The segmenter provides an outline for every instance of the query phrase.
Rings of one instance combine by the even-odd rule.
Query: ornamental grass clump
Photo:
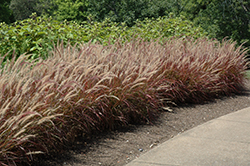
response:
[[[65,48],[63,44],[57,44],[51,56],[45,60],[28,61],[28,55],[22,55],[15,61],[8,62],[0,72],[0,164],[7,165],[18,164],[22,161],[30,162],[34,156],[44,153],[51,153],[61,150],[66,142],[73,141],[78,135],[89,134],[94,131],[112,129],[132,123],[138,123],[152,121],[157,115],[158,110],[167,108],[167,103],[183,103],[187,102],[198,103],[222,95],[227,95],[241,90],[244,86],[244,74],[246,67],[245,55],[246,51],[240,47],[236,48],[234,43],[227,41],[219,42],[214,40],[200,39],[196,40],[190,39],[169,39],[164,43],[143,41],[143,40],[122,43],[118,40],[115,44],[104,46],[97,44],[69,45]]]
[[[163,46],[165,49],[165,55],[164,62],[162,65],[162,69],[165,74],[166,84],[161,90],[161,85],[158,89],[165,97],[170,99],[176,103],[187,103],[185,102],[197,103],[212,99],[221,95],[230,95],[231,93],[240,92],[244,86],[244,75],[246,68],[246,61],[245,59],[247,51],[241,47],[236,48],[236,42],[223,40],[222,43],[215,40],[199,39],[197,40],[175,40],[166,42]]]

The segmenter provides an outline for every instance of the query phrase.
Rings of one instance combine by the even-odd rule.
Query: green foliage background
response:
[[[10,23],[15,21],[13,13],[9,8],[9,5],[11,0],[1,0],[0,7],[0,22],[3,22]]]
[[[88,12],[87,14],[88,6],[88,0],[73,0],[75,1],[69,0],[52,0],[54,6],[55,6],[54,10],[52,7],[52,11],[51,15],[55,18],[54,19],[62,21],[65,20],[72,21],[79,21],[77,22],[85,21],[87,20]]]
[[[250,1],[246,0],[209,0],[205,1],[199,0],[4,0],[4,2],[0,4],[0,21],[8,24],[17,20],[21,20],[28,19],[32,12],[36,12],[38,16],[44,15],[58,21],[62,22],[65,20],[70,21],[74,21],[82,25],[86,22],[101,22],[108,20],[119,26],[124,26],[132,27],[140,22],[140,21],[150,27],[143,27],[152,32],[155,29],[150,29],[154,25],[148,25],[150,21],[148,20],[153,20],[171,15],[173,17],[182,18],[182,20],[191,20],[195,26],[200,27],[207,31],[210,38],[217,38],[219,41],[226,37],[231,38],[240,44],[246,41],[245,46],[250,47]],[[131,28],[136,32],[141,31],[138,29]],[[96,31],[95,27],[92,31]],[[111,36],[116,36],[112,34]]]
[[[21,20],[29,18],[29,16],[33,13],[37,13],[37,15],[47,14],[51,14],[52,11],[50,10],[55,10],[55,3],[49,0],[11,0],[9,6],[9,7],[13,12],[16,21],[17,20]]]
[[[116,38],[121,38],[125,40],[129,40],[140,37],[145,40],[158,39],[156,38],[162,37],[162,39],[170,37],[184,37],[191,36],[194,38],[205,37],[208,34],[201,28],[196,26],[190,21],[184,20],[180,17],[173,18],[171,17],[160,17],[156,19],[146,19],[142,21],[137,20],[135,26],[129,27],[124,23],[119,24],[106,19],[102,22],[92,21],[91,20],[85,21],[80,24],[74,21],[65,21],[61,22],[46,16],[36,16],[34,13],[31,18],[16,22],[10,25],[4,23],[0,23],[0,54],[5,55],[8,51],[12,52],[14,51],[18,56],[24,53],[31,54],[31,59],[35,59],[41,56],[41,57],[45,58],[48,56],[48,52],[53,49],[53,44],[59,41],[64,41],[64,44],[68,43],[72,44],[92,41],[93,42],[98,42],[104,44],[111,42],[115,42]],[[11,59],[11,53],[5,58]]]
[[[216,38],[220,40],[226,37],[230,38],[236,41],[240,44],[244,42],[248,42],[245,45],[249,47],[250,45],[250,1],[246,0],[229,0],[231,1],[211,0],[206,1],[198,0],[180,0],[178,3],[179,7],[179,11],[173,11],[176,15],[180,15],[180,14],[184,16],[188,19],[194,22],[194,24],[199,25],[208,32],[211,38]]]

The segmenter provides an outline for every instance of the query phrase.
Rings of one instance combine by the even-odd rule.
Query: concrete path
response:
[[[250,107],[241,110],[221,117],[217,119],[212,120],[206,123],[185,132],[167,141],[147,152],[138,158],[132,161],[125,166],[179,166],[177,165],[186,166],[250,166]]]

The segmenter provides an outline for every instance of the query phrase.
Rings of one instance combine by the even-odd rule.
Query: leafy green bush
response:
[[[110,42],[114,43],[117,38],[122,38],[128,40],[139,36],[147,40],[159,38],[160,36],[165,37],[180,36],[184,37],[189,36],[196,38],[207,35],[201,28],[193,26],[191,21],[186,21],[181,18],[171,18],[163,17],[156,19],[147,19],[143,21],[137,21],[133,27],[127,27],[124,22],[120,24],[112,22],[107,19],[104,22],[86,21],[80,24],[73,21],[70,22],[66,21],[61,22],[54,20],[50,17],[38,17],[34,14],[28,19],[22,21],[18,21],[10,25],[4,23],[0,23],[0,54],[4,56],[8,51],[12,52],[15,50],[17,57],[22,54],[25,53],[31,54],[31,59],[35,59],[40,56],[45,59],[48,55],[48,51],[53,49],[53,44],[59,40],[64,42],[65,45],[68,41],[71,44],[93,41],[91,42],[99,42],[105,44]],[[9,54],[8,56],[9,60],[11,57]]]
[[[28,56],[21,55],[15,63],[14,59],[6,64],[4,69],[0,69],[0,165],[8,164],[12,165],[26,159],[31,159],[38,154],[45,153],[50,153],[57,150],[61,150],[63,142],[74,140],[75,136],[97,130],[111,129],[121,125],[150,121],[157,114],[157,110],[164,109],[168,106],[166,102],[184,103],[188,102],[197,103],[214,98],[221,94],[229,95],[235,92],[239,92],[244,87],[245,63],[244,58],[246,51],[235,47],[235,43],[227,41],[220,42],[203,39],[193,40],[172,38],[164,43],[143,41],[138,38],[130,42],[126,42],[121,46],[118,40],[114,45],[86,44],[82,45],[78,51],[76,47],[58,45],[54,51],[52,56],[45,60],[40,59],[35,66],[34,62],[23,63]]]
[[[146,18],[157,18],[160,16],[164,16],[168,10],[174,8],[172,0],[167,0],[169,1],[163,0],[127,0],[51,0],[56,7],[57,8],[52,9],[53,13],[51,16],[56,19],[60,21],[67,19],[68,21],[73,20],[78,22],[81,21],[86,21],[89,15],[93,16],[95,21],[103,22],[105,19],[109,19],[114,22],[125,23],[130,27],[134,25],[137,19],[142,21]]]
[[[87,19],[88,13],[87,15],[88,4],[88,0],[52,0],[51,2],[55,7],[55,9],[51,8],[51,13],[47,13],[57,20],[61,21],[65,20],[70,21],[78,21],[76,22],[86,21]]]
[[[201,27],[195,26],[194,25],[191,21],[185,20],[181,17],[176,17],[174,18],[170,13],[170,17],[160,17],[156,19],[146,19],[142,21],[137,20],[135,25],[131,27],[128,31],[129,32],[129,36],[137,35],[145,39],[149,40],[153,39],[157,39],[160,37],[164,38],[169,37],[174,37],[178,38],[183,37],[181,38],[191,37],[196,39],[202,37],[204,37],[208,35]]]
[[[70,23],[66,22],[61,22],[44,17],[37,17],[33,14],[32,18],[21,21],[18,21],[10,25],[3,23],[0,24],[0,52],[2,55],[9,51],[15,51],[17,55],[25,53],[32,54],[32,59],[36,58],[41,54],[42,57],[47,57],[48,50],[52,50],[53,46],[53,43],[57,42],[57,40],[64,40],[65,42],[70,41],[70,43],[74,43],[82,41],[88,41],[81,36],[87,36],[84,31],[81,30],[82,26],[73,22]]]
[[[160,12],[161,8],[156,5],[157,4],[159,0],[139,0],[141,1],[135,0],[115,0],[117,1],[111,0],[88,0],[88,3],[89,2],[87,6],[88,10],[88,13],[95,17],[95,20],[100,21],[102,21],[107,18],[115,22],[120,22],[118,23],[125,22],[127,26],[132,26],[134,25],[134,21],[138,19],[142,20],[148,17],[150,18],[155,17],[163,16],[165,13]],[[167,6],[165,6],[166,10]]]

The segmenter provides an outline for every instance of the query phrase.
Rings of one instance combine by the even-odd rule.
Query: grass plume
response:
[[[220,95],[229,95],[236,92],[240,92],[244,86],[246,63],[245,57],[246,51],[240,47],[236,48],[235,43],[225,40],[221,43],[215,40],[201,39],[170,39],[163,43],[138,40],[127,42],[121,45],[119,41],[112,45],[103,46],[98,44],[69,45],[65,48],[62,44],[58,43],[50,57],[45,60],[27,61],[28,55],[22,55],[15,61],[8,62],[0,72],[0,165],[15,165],[24,160],[28,162],[32,161],[32,155],[60,150],[65,142],[72,140],[79,134],[86,133],[96,130],[112,129],[122,125],[150,121],[157,115],[157,110],[165,106],[167,102],[182,103],[188,102],[197,103],[211,99]]]

